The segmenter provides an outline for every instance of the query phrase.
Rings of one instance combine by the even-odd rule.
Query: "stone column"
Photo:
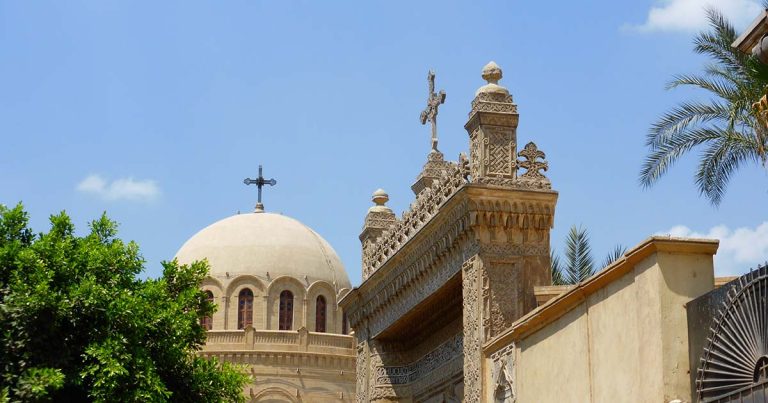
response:
[[[502,70],[493,61],[483,68],[482,76],[488,83],[479,88],[473,101],[468,121],[465,126],[470,138],[470,174],[473,182],[501,185],[510,185],[516,175],[516,159],[517,137],[516,132],[519,118],[517,107],[507,89],[497,84],[502,77]]]

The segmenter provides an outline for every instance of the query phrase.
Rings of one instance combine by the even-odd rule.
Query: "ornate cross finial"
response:
[[[434,86],[435,75],[434,71],[430,70],[428,76],[429,89],[427,106],[424,111],[421,112],[420,119],[423,125],[430,121],[431,125],[431,131],[432,151],[437,152],[437,145],[438,141],[437,136],[437,124],[436,120],[439,106],[444,103],[446,95],[445,91],[441,90],[439,93],[435,93],[435,84]]]
[[[522,178],[539,179],[547,179],[540,171],[546,171],[548,168],[548,163],[543,160],[545,156],[544,152],[540,151],[533,141],[529,143],[525,145],[524,149],[518,153],[518,156],[526,158],[523,160],[518,160],[517,165],[522,168],[526,169],[526,172],[521,175]],[[543,161],[537,161],[540,157]]]
[[[247,185],[255,184],[258,188],[258,200],[254,212],[264,212],[264,207],[262,203],[262,187],[266,185],[274,186],[278,182],[274,179],[270,179],[266,180],[262,174],[262,165],[259,165],[259,176],[255,179],[246,178],[243,182]]]

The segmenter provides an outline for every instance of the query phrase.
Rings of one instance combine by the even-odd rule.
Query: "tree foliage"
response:
[[[581,227],[572,226],[566,238],[564,254],[565,258],[564,261],[553,251],[550,256],[552,280],[553,285],[573,285],[583,281],[595,274],[596,272],[594,261],[591,255],[591,247],[588,233],[586,229]],[[604,268],[620,258],[626,251],[625,247],[618,245],[604,258],[601,268]]]
[[[179,265],[176,261],[164,262],[163,276],[158,279],[137,279],[145,264],[135,243],[125,243],[117,238],[117,224],[104,215],[90,223],[90,232],[83,237],[76,236],[74,226],[65,212],[50,217],[51,226],[49,232],[34,235],[28,226],[28,216],[20,204],[13,208],[0,207],[0,396],[7,401],[177,401],[181,402],[214,401],[240,401],[246,377],[242,370],[229,364],[201,358],[195,354],[205,341],[205,331],[200,324],[200,317],[213,314],[214,307],[198,287],[208,270],[207,263],[197,262],[190,265]]]
[[[730,178],[742,165],[766,161],[765,149],[768,138],[767,120],[755,105],[768,90],[768,67],[755,58],[731,46],[737,37],[735,29],[721,13],[709,9],[708,14],[711,30],[699,34],[695,39],[695,52],[709,57],[713,61],[704,68],[703,74],[678,75],[669,83],[668,88],[691,87],[705,90],[713,97],[706,101],[688,101],[680,104],[662,116],[652,127],[645,142],[649,150],[640,173],[640,182],[646,188],[656,183],[680,157],[698,148],[702,150],[695,175],[695,181],[700,192],[714,205],[720,205]]]

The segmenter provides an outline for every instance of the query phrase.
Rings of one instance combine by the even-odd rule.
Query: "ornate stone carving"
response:
[[[485,183],[503,186],[513,186],[516,172],[516,131],[518,123],[517,108],[505,87],[498,86],[498,81],[502,76],[502,70],[494,63],[490,63],[483,69],[483,77],[489,83],[479,89],[473,101],[469,119],[465,127],[470,137],[470,152],[472,180],[476,183]]]
[[[514,151],[516,146],[511,132],[502,127],[496,127],[492,126],[487,128],[487,136],[484,142],[485,150],[484,154],[485,158],[484,163],[487,167],[486,175],[490,176],[513,177],[515,169]]]
[[[481,338],[482,331],[481,326],[481,318],[479,310],[480,290],[478,271],[479,263],[477,257],[471,257],[462,266],[462,283],[464,303],[464,311],[463,315],[464,325],[464,394],[466,402],[480,402],[482,386],[481,381],[482,345]]]
[[[366,343],[362,342],[357,344],[356,355],[356,399],[358,403],[364,403],[368,401],[367,396],[368,387],[367,386],[366,381],[368,370],[368,364],[366,347]]]
[[[463,335],[459,333],[416,361],[410,364],[402,366],[380,366],[375,369],[377,375],[376,380],[376,385],[395,384],[405,384],[413,382],[423,377],[437,368],[460,355],[463,354]]]
[[[533,297],[533,285],[548,282],[549,230],[552,225],[556,195],[541,172],[546,166],[543,156],[526,149],[519,154],[524,160],[518,161],[516,129],[518,121],[517,108],[507,90],[498,85],[502,69],[490,62],[482,73],[488,83],[477,92],[466,128],[470,138],[470,156],[460,155],[457,163],[445,161],[439,151],[432,152],[413,189],[417,198],[397,221],[392,216],[369,213],[364,231],[369,228],[381,229],[380,233],[369,232],[363,242],[363,284],[342,302],[353,328],[367,351],[367,361],[358,359],[358,365],[365,365],[367,372],[358,376],[358,386],[366,389],[365,393],[358,392],[359,401],[453,401],[480,402],[493,396],[493,391],[482,391],[487,387],[504,389],[499,398],[514,401],[514,346],[510,349],[512,356],[494,355],[495,385],[483,378],[483,367],[487,361],[483,351],[484,343],[501,333],[533,305],[526,302]],[[451,298],[451,304],[444,311],[432,304],[428,311],[416,309],[429,298]],[[461,278],[462,307],[457,302],[459,274]],[[456,317],[461,308],[461,320],[445,321],[443,317]],[[518,167],[528,171],[518,177]]]
[[[450,174],[450,168],[456,164],[449,161],[445,161],[442,153],[434,150],[428,154],[428,160],[421,172],[418,176],[415,183],[411,187],[414,194],[418,196],[423,191],[440,182],[440,180]]]
[[[366,264],[363,268],[363,277],[367,278],[373,271],[377,269],[430,220],[446,200],[462,186],[466,183],[462,175],[462,170],[456,164],[452,164],[447,170],[447,175],[438,182],[420,193],[412,204],[410,209],[404,212],[401,220],[397,221],[391,228],[383,233],[381,238],[368,250],[364,252],[363,256]]]
[[[484,312],[483,322],[484,326],[484,341],[488,341],[508,328],[521,315],[518,308],[519,294],[519,287],[509,286],[521,283],[519,279],[520,269],[515,263],[492,263],[484,266],[482,271],[483,287],[482,291]]]
[[[517,114],[517,105],[513,103],[512,96],[508,94],[497,94],[479,93],[472,102],[470,116],[475,113],[480,112],[504,113]]]
[[[491,355],[492,369],[491,377],[494,387],[492,391],[495,403],[516,403],[515,374],[515,344],[513,343],[496,352]]]
[[[518,161],[517,165],[527,170],[520,177],[521,179],[548,180],[540,171],[547,171],[548,167],[548,163],[544,161],[545,153],[539,150],[535,143],[530,142],[525,145],[523,150],[518,153],[518,156],[526,158],[524,159],[526,160]],[[538,161],[539,157],[542,161]]]

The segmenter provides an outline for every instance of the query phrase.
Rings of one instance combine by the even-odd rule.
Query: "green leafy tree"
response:
[[[734,28],[718,11],[709,10],[708,14],[711,30],[699,34],[695,39],[695,52],[710,57],[712,62],[705,67],[703,74],[678,75],[668,84],[668,88],[693,87],[707,91],[711,97],[708,101],[689,101],[681,103],[662,116],[652,127],[646,139],[646,144],[649,150],[640,173],[640,183],[647,188],[656,183],[680,157],[697,148],[702,148],[695,175],[695,181],[701,194],[716,206],[722,201],[729,179],[742,165],[765,163],[765,152],[768,130],[766,126],[765,111],[761,111],[757,103],[766,93],[768,86],[768,67],[755,58],[730,46],[738,36]]]
[[[591,256],[591,248],[588,233],[586,229],[580,227],[572,226],[566,238],[565,249],[565,258],[564,262],[559,258],[561,257],[553,252],[551,254],[551,265],[552,281],[553,285],[569,285],[576,284],[587,279],[596,273],[594,262]],[[606,267],[620,258],[626,252],[626,248],[618,245],[603,260],[602,268]]]
[[[204,261],[182,266],[175,261],[164,262],[163,276],[158,279],[138,279],[144,263],[135,242],[125,243],[117,238],[117,224],[104,216],[90,223],[90,234],[76,237],[74,225],[65,213],[52,216],[50,232],[34,235],[28,226],[28,216],[20,204],[12,209],[0,205],[0,396],[2,401],[130,401],[153,402],[169,401],[188,402],[243,401],[242,391],[247,378],[241,368],[200,357],[196,353],[205,341],[205,331],[200,324],[200,317],[213,314],[214,307],[198,287],[209,269]]]

